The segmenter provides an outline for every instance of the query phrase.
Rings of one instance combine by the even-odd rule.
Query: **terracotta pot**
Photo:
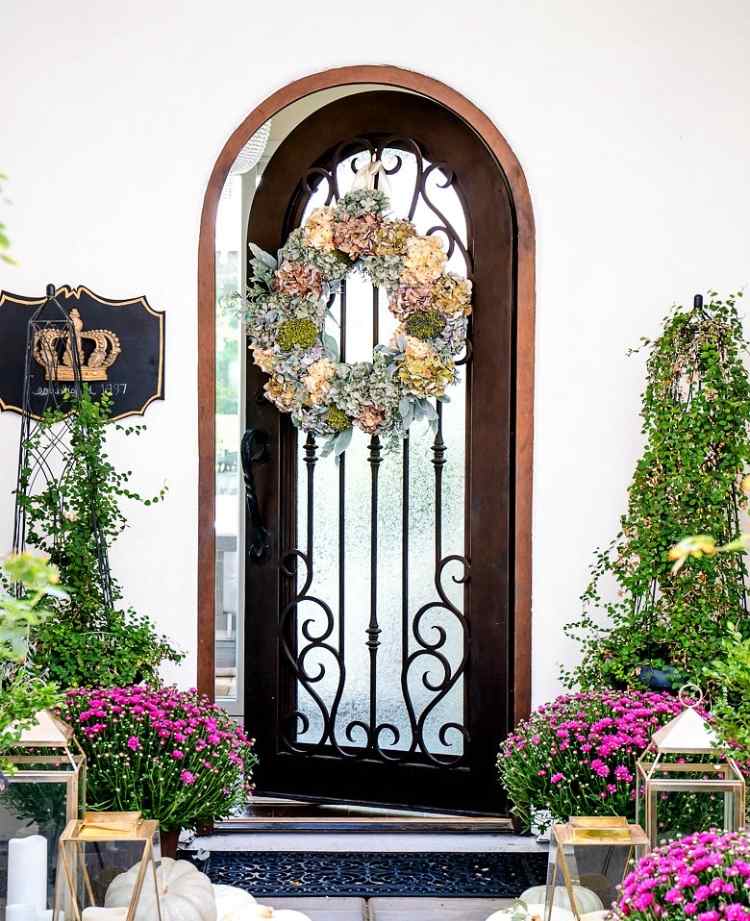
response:
[[[166,831],[160,830],[161,850],[162,857],[176,858],[179,835],[179,829]]]

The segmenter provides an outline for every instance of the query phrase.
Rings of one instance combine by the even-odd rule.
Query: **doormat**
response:
[[[199,860],[193,852],[182,852],[180,856],[191,860],[215,883],[235,886],[246,890],[256,897],[275,898],[329,896],[371,898],[382,896],[396,897],[517,898],[527,887],[545,884],[548,855],[534,852],[467,853],[423,852],[389,853],[330,852],[250,852],[212,851],[206,860]]]

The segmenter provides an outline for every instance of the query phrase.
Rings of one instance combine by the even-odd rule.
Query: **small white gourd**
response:
[[[573,885],[573,893],[579,914],[603,910],[604,906],[599,896],[591,890],[582,886]],[[521,900],[527,903],[546,903],[546,886],[536,886],[528,889],[520,896]],[[571,906],[566,886],[555,886],[553,905],[570,910]]]
[[[217,921],[217,910],[213,886],[208,878],[187,861],[176,861],[170,858],[162,858],[161,865],[157,872],[157,883],[160,897],[161,921]],[[109,886],[105,898],[105,907],[121,907],[129,905],[140,866],[137,864],[115,878]],[[134,921],[153,921],[158,917],[152,879],[148,875],[144,883]]]

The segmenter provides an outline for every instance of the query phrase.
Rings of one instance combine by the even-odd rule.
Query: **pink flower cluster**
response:
[[[244,802],[252,788],[251,770],[257,761],[252,741],[227,713],[194,690],[181,691],[174,687],[154,688],[139,685],[129,687],[100,689],[75,689],[68,692],[61,715],[76,731],[89,763],[89,789],[91,802],[118,809],[141,808],[148,815],[177,824],[178,813],[182,826],[189,827],[192,819],[221,816]],[[190,814],[195,807],[201,815]]]
[[[656,730],[681,712],[684,706],[669,693],[606,690],[565,695],[537,709],[503,743],[498,761],[500,777],[520,817],[529,827],[534,810],[549,810],[555,819],[564,820],[571,814],[610,814],[633,815],[635,793],[635,763]]]
[[[726,833],[709,831],[697,833],[670,843],[648,854],[623,881],[621,896],[615,907],[615,916],[632,921],[678,921],[686,918],[698,921],[750,921],[750,834],[746,832]]]

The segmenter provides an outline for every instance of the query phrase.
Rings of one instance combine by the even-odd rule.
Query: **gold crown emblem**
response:
[[[120,342],[117,335],[107,330],[84,330],[79,311],[75,308],[70,311],[70,318],[82,381],[106,381],[108,376],[108,370],[114,363],[121,352]],[[70,334],[66,330],[48,329],[39,331],[36,336],[33,351],[34,359],[44,368],[46,381],[75,381],[75,368]],[[62,357],[58,348],[63,345]]]

